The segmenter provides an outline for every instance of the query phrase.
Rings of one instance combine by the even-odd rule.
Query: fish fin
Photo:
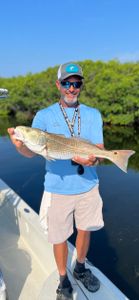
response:
[[[123,171],[126,173],[127,173],[127,170],[128,160],[132,154],[133,155],[136,152],[132,150],[114,150],[112,151],[113,155],[110,160],[116,165]]]
[[[49,161],[53,161],[57,160],[47,155],[46,157],[45,155],[45,159]]]
[[[56,135],[58,137],[62,137],[66,138],[67,137],[63,134],[57,134],[46,132],[45,131],[46,135],[50,135],[52,138],[52,135],[55,139]]]
[[[63,134],[57,134],[57,136],[62,137],[67,137]]]
[[[46,152],[40,153],[42,154],[39,153],[37,153],[44,157],[46,160],[50,161],[54,161],[56,160],[52,157],[49,156],[49,154],[48,156]]]
[[[47,160],[50,161],[52,161],[50,160],[55,161],[55,158],[54,158],[50,156],[49,156],[46,145],[40,153],[37,153],[41,155]]]

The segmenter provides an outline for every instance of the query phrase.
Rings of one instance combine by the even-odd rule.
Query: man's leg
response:
[[[71,300],[73,299],[72,294],[72,287],[67,275],[67,271],[66,268],[67,266],[68,250],[67,242],[66,241],[64,242],[59,244],[55,244],[53,245],[54,255],[58,270],[59,271],[60,281],[57,291],[57,296],[56,300],[62,300],[60,299],[67,300]]]
[[[67,260],[68,254],[67,239],[73,232],[73,220],[74,202],[73,197],[69,195],[64,195],[49,193],[45,195],[50,197],[50,201],[48,209],[46,222],[48,223],[48,241],[53,244],[53,250],[56,263],[59,274],[60,280],[57,290],[57,300],[73,300],[72,290],[73,290],[70,282],[68,278],[67,269]],[[45,208],[47,199],[46,197],[44,204],[44,210]],[[44,217],[44,211],[43,214]]]
[[[76,279],[81,281],[86,288],[88,290],[91,292],[95,292],[99,289],[100,285],[100,283],[98,279],[92,274],[90,269],[86,269],[85,266],[85,260],[87,253],[89,249],[90,241],[90,232],[88,231],[78,230],[77,238],[76,240],[77,258],[75,268],[73,274]]]
[[[64,242],[59,244],[55,244],[53,245],[54,255],[58,270],[60,275],[62,276],[66,274],[66,267],[67,263],[68,251],[67,243],[66,241]]]
[[[80,230],[78,228],[78,235],[77,233],[76,243],[77,257],[77,261],[81,263],[84,263],[85,261],[86,256],[89,249],[90,241],[90,231],[86,231]]]

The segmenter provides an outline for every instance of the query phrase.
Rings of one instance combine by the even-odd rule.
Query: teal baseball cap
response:
[[[83,72],[81,67],[77,64],[73,62],[67,62],[69,63],[61,64],[58,70],[57,77],[59,78],[57,79],[61,81],[71,76],[75,76],[74,75],[81,77],[83,80],[84,76],[83,78]]]

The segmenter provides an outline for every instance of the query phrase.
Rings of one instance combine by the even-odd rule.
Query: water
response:
[[[98,167],[98,172],[100,180],[100,191],[103,199],[104,205],[103,211],[104,215],[105,227],[91,236],[91,245],[88,255],[88,259],[100,269],[109,278],[132,300],[139,300],[139,294],[139,213],[139,156],[139,135],[138,131],[132,128],[116,128],[108,128],[105,132],[105,143],[108,148],[127,148],[136,150],[136,154],[130,160],[128,174],[124,173],[115,166],[111,164],[102,165]],[[14,147],[7,137],[0,138],[0,177],[12,188],[38,213],[43,189],[44,166],[45,160],[38,156],[31,159],[26,158],[17,153]],[[76,232],[70,239],[71,243],[75,243]]]

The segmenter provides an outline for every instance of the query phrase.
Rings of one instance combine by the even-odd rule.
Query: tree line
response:
[[[112,125],[126,125],[130,126],[139,124],[139,62],[132,63],[134,62],[121,63],[118,61],[113,60],[108,62],[85,60],[86,61],[77,62],[82,66],[85,79],[83,89],[80,96],[80,102],[97,108],[101,111],[103,118],[105,124]],[[34,115],[39,109],[46,107],[59,100],[59,92],[55,86],[55,82],[57,78],[57,72],[59,65],[39,73],[33,74],[30,73],[25,76],[20,76],[9,78],[4,78],[0,77],[0,87],[5,88],[9,90],[9,95],[8,99],[0,101],[0,117],[14,117],[17,123],[23,124],[27,124],[31,122]]]

